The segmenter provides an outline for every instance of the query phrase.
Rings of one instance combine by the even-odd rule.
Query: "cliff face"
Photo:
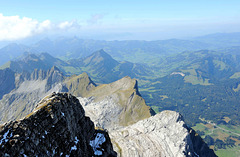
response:
[[[140,120],[148,118],[154,113],[149,106],[146,105],[145,100],[141,96],[138,90],[137,84],[137,80],[133,79],[129,77],[125,77],[110,84],[104,84],[96,87],[91,90],[86,96],[87,98],[78,97],[81,103],[82,103],[87,115],[97,124],[102,128],[111,129],[115,128],[129,125],[137,122]]]
[[[147,156],[153,156],[182,157],[186,156],[193,157],[203,156],[210,157],[216,157],[214,153],[195,132],[195,131],[187,127],[182,117],[179,113],[172,111],[164,111],[154,116],[151,116],[151,110],[146,105],[138,90],[137,81],[128,77],[123,78],[110,84],[101,85],[90,91],[87,98],[78,97],[85,110],[87,115],[92,119],[97,126],[105,128],[109,130],[110,137],[114,145],[114,149],[118,154],[118,156],[128,157]]]
[[[96,86],[86,73],[84,73],[78,76],[64,77],[58,69],[54,67],[45,73],[43,70],[36,70],[32,73],[15,74],[15,88],[9,93],[4,95],[2,100],[0,100],[0,123],[25,117],[24,119],[6,124],[0,128],[0,156],[8,154],[12,156],[19,154],[30,156],[34,156],[37,154],[44,156],[59,156],[63,155],[82,156],[88,156],[104,154],[109,155],[115,155],[113,151],[109,136],[113,142],[114,148],[118,153],[119,156],[167,156],[171,157],[180,156],[205,156],[214,157],[215,155],[195,132],[186,126],[181,115],[172,111],[165,111],[154,116],[154,112],[146,104],[144,100],[139,93],[136,80],[129,77],[125,77],[113,83]],[[33,111],[36,106],[36,101],[54,91],[57,92],[68,92],[76,95],[83,106],[81,106],[76,98],[68,94],[54,94],[41,101],[37,109]],[[104,131],[94,130],[94,125],[89,118],[85,117],[85,111],[97,127],[109,129],[109,135]]]
[[[10,120],[15,120],[23,117],[32,112],[35,107],[36,107],[35,104],[41,100],[41,99],[47,95],[48,95],[53,92],[64,92],[65,90],[63,86],[62,87],[62,82],[64,78],[63,74],[55,67],[53,67],[53,68],[47,71],[39,70],[35,70],[35,71],[31,73],[27,73],[15,74],[15,76],[13,76],[15,88],[9,93],[4,95],[2,99],[0,101],[0,124],[6,122]]]
[[[113,151],[111,142],[107,132],[94,129],[94,125],[90,118],[85,116],[85,113],[77,98],[69,94],[64,93],[62,94],[53,94],[45,98],[39,103],[37,108],[30,114],[21,120],[7,123],[0,127],[0,156],[71,156],[92,156],[96,155],[109,156],[116,156],[115,152]]]
[[[160,113],[147,119],[142,120],[134,124],[121,129],[115,130],[110,132],[110,136],[114,145],[114,150],[117,151],[119,156],[127,157],[144,156],[174,157],[216,157],[213,150],[209,149],[200,137],[192,130],[188,128],[183,120],[183,117],[178,113],[174,111],[164,111]]]
[[[8,93],[15,88],[15,75],[13,71],[9,69],[3,69],[5,70],[0,70],[0,98],[1,100],[3,95]]]
[[[87,103],[88,110],[87,115],[93,119],[100,119],[104,122],[99,122],[101,127],[108,128],[108,125],[118,125],[125,126],[146,118],[151,117],[151,108],[147,106],[144,100],[138,92],[137,81],[129,77],[125,77],[113,83],[96,86],[86,73],[76,76],[68,77],[64,77],[62,73],[55,67],[47,71],[41,70],[35,70],[31,73],[13,74],[13,81],[12,83],[14,87],[9,93],[6,93],[0,101],[0,124],[12,120],[22,118],[33,111],[37,102],[41,100],[41,98],[53,92],[68,92],[78,97],[85,97],[83,101],[80,99],[85,105]],[[98,105],[97,110],[93,105],[93,103],[99,103],[107,105]],[[109,108],[109,110],[102,109],[104,106]],[[5,87],[1,83],[1,87]],[[95,114],[88,114],[89,113],[97,113]],[[90,99],[84,100],[90,97]],[[10,84],[7,80],[7,83]]]

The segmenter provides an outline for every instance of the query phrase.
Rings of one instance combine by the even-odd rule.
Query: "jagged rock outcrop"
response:
[[[15,75],[13,71],[7,68],[7,69],[0,70],[0,98],[1,100],[3,95],[8,93],[15,88]]]
[[[156,113],[148,106],[146,104],[144,100],[141,96],[138,90],[137,84],[137,80],[133,79],[129,77],[125,77],[110,84],[104,84],[96,87],[88,93],[87,98],[83,98],[79,97],[79,99],[83,106],[85,110],[87,115],[99,126],[103,128],[110,129],[116,128],[120,126],[126,126],[134,123],[146,118],[148,118],[152,115]]]
[[[83,106],[87,116],[94,122],[96,127],[104,128],[109,130],[111,139],[113,140],[114,148],[120,156],[199,156],[216,156],[202,140],[199,136],[196,136],[195,131],[187,127],[182,118],[178,113],[171,111],[166,111],[152,117],[155,113],[146,104],[144,100],[139,93],[136,80],[129,77],[125,77],[113,83],[96,86],[86,73],[76,76],[68,77],[64,77],[60,71],[54,67],[47,72],[40,70],[36,70],[32,73],[15,74],[15,84],[16,88],[4,96],[0,103],[0,119],[0,123],[25,117],[27,114],[31,113],[36,106],[36,101],[53,91],[58,92],[67,92],[75,94]],[[23,120],[9,123],[2,127],[0,133],[0,141],[4,146],[4,153],[10,153],[6,150],[13,145],[12,141],[17,141],[20,139],[14,137],[15,133],[11,133],[15,126],[18,128],[31,124],[29,128],[34,130],[33,138],[45,136],[42,132],[46,131],[36,129],[33,123],[29,122],[30,117]],[[92,146],[95,154],[101,153],[101,149],[110,151],[111,147],[103,144],[100,149],[97,141],[106,141],[110,140],[107,134],[103,131],[95,130],[90,141],[89,145]],[[65,155],[71,154],[69,148],[76,149],[72,144],[79,140],[80,136],[75,139],[75,134],[69,138],[71,144],[66,146]],[[61,101],[56,95],[44,100],[42,104],[54,101]],[[41,122],[37,119],[33,119],[43,128],[51,129],[51,126],[42,127],[45,120],[40,118]],[[50,147],[46,143],[46,149],[44,148],[43,152],[47,150],[51,153],[57,153],[55,147],[51,147],[52,152],[50,152]],[[65,112],[56,111],[56,117],[60,118],[65,116]],[[32,115],[42,113],[42,108],[47,108],[43,106]],[[64,122],[70,130],[69,125],[76,126],[71,122]],[[79,115],[69,111],[72,118]],[[55,142],[50,144],[58,147]],[[58,119],[61,124],[63,119]],[[53,117],[51,123],[55,122]],[[90,148],[88,145],[83,148]],[[53,138],[57,138],[54,134]],[[48,137],[48,143],[50,138]]]
[[[192,157],[216,157],[213,151],[207,147],[206,143],[204,143],[200,136],[198,136],[195,132],[188,128],[183,120],[183,117],[178,113],[174,111],[164,111],[160,113],[147,119],[142,120],[134,124],[121,129],[110,132],[110,136],[114,145],[114,150],[117,151],[119,156],[128,157],[147,156],[170,157],[183,157],[187,156]]]
[[[8,121],[17,119],[22,118],[28,114],[32,112],[32,110],[36,107],[35,104],[41,100],[41,99],[47,95],[48,95],[53,92],[65,92],[66,90],[62,84],[65,78],[64,77],[62,73],[55,67],[54,67],[47,71],[39,70],[35,70],[35,71],[31,73],[27,73],[15,74],[15,88],[9,93],[4,95],[2,99],[0,101],[0,124]]]
[[[116,153],[113,151],[111,142],[107,132],[94,129],[94,125],[90,118],[85,116],[84,110],[76,97],[66,93],[60,94],[62,93],[57,94],[53,93],[53,94],[45,98],[39,103],[37,108],[30,114],[21,120],[9,122],[0,127],[0,156],[74,156],[78,157],[83,156],[116,156]]]
[[[90,91],[96,87],[96,85],[89,77],[86,73],[81,74],[77,76],[75,75],[68,77],[64,76],[62,72],[55,66],[47,71],[40,69],[36,69],[31,73],[26,72],[20,73],[15,73],[8,69],[0,71],[0,77],[7,79],[0,79],[0,88],[0,95],[3,88],[2,96],[3,94],[4,96],[0,101],[0,124],[9,120],[14,120],[17,118],[21,118],[25,116],[31,112],[35,107],[34,105],[44,97],[49,94],[53,92],[68,92],[74,95],[79,96],[86,96]],[[8,90],[4,90],[8,87]]]
[[[99,119],[100,116],[102,120],[104,120],[105,125],[101,122],[99,123],[103,128],[109,128],[106,126],[115,124],[123,126],[129,125],[134,123],[142,119],[147,118],[154,114],[150,107],[147,106],[144,100],[138,92],[137,81],[129,77],[125,77],[115,82],[110,84],[106,84],[98,86],[92,81],[86,73],[76,76],[66,77],[62,74],[58,68],[54,67],[48,71],[40,70],[35,70],[31,73],[25,72],[19,74],[17,73],[13,74],[13,79],[15,76],[15,81],[11,81],[15,88],[10,92],[5,94],[0,101],[0,124],[5,122],[9,120],[13,120],[21,118],[25,116],[31,112],[35,107],[34,105],[44,97],[49,94],[53,92],[68,92],[78,97],[85,97],[83,102],[88,102],[86,107],[89,108],[87,113],[91,113],[96,112],[96,109],[97,108],[91,107],[90,102],[97,103],[103,103],[108,105],[110,109],[105,113],[97,112],[97,114],[93,114],[90,116],[94,119]],[[101,109],[104,106],[99,106],[101,111],[106,111]],[[89,97],[89,100],[85,99]],[[94,109],[95,111],[89,111]],[[95,115],[98,118],[94,118]],[[110,99],[110,104],[108,103]]]

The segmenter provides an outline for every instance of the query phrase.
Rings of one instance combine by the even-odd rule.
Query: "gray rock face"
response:
[[[140,121],[134,124],[123,127],[119,122],[119,117],[117,116],[122,111],[117,102],[118,97],[114,97],[114,94],[106,97],[100,101],[96,102],[93,97],[88,98],[84,98],[78,97],[85,110],[87,115],[93,120],[96,125],[105,128],[109,130],[109,133],[114,146],[114,150],[118,152],[118,156],[129,157],[135,156],[138,157],[150,156],[179,157],[189,156],[196,157],[201,156],[212,157],[216,156],[212,150],[203,141],[200,136],[197,135],[194,130],[192,130],[186,126],[182,116],[178,113],[173,111],[164,111],[156,115],[146,119]]]
[[[68,78],[64,78],[60,71],[54,67],[47,72],[40,70],[36,70],[30,74],[25,73],[16,75],[15,80],[15,86],[17,87],[8,94],[4,95],[2,100],[0,100],[0,123],[21,118],[32,112],[35,107],[37,102],[43,97],[52,92],[68,91],[78,96],[84,96],[87,98],[78,97],[86,112],[86,115],[90,117],[97,127],[108,129],[116,151],[117,151],[119,156],[197,156],[207,156],[211,157],[215,155],[195,132],[186,126],[182,118],[178,113],[171,111],[165,111],[152,117],[151,109],[146,105],[144,100],[138,91],[137,81],[130,78],[126,77],[113,83],[96,86],[89,78],[86,74],[75,76]],[[72,137],[69,133],[76,131],[76,124],[79,119],[74,116],[83,117],[71,109],[72,105],[65,105],[71,108],[68,110],[64,107],[54,112],[46,112],[42,113],[42,107],[37,111],[38,115],[33,121],[26,118],[22,121],[18,121],[7,124],[0,129],[0,145],[3,145],[2,149],[4,153],[8,154],[11,149],[14,153],[19,147],[24,148],[21,144],[15,147],[13,141],[21,143],[20,137],[38,139],[37,143],[46,139],[49,141],[44,143],[44,147],[33,152],[28,152],[31,156],[41,152],[49,152],[45,155],[53,154],[58,152],[57,156],[62,153],[73,155],[71,149],[75,150],[77,146],[71,145],[82,138],[91,143],[87,146],[87,142],[83,144],[83,152],[86,150],[91,151],[85,156],[92,155],[100,155],[103,151],[112,152],[111,146],[104,144],[104,141],[111,141],[105,131],[88,130],[87,124],[81,124],[88,133],[83,136],[91,135],[91,137],[81,137],[74,133]],[[57,129],[67,128],[67,131],[60,131],[69,142],[65,149],[56,143],[58,137],[62,146],[66,143],[60,140],[59,136],[53,134],[57,131],[51,128],[53,123],[56,130],[56,128],[55,122],[64,124]],[[75,102],[75,98],[71,99],[66,96],[52,95],[40,103],[45,104],[52,102]],[[44,134],[45,130],[38,129],[37,125],[41,128],[48,129],[54,139],[48,137]],[[26,149],[31,146],[32,149],[36,149],[35,141],[31,141],[32,143],[27,145]],[[23,132],[15,132],[14,128],[26,128],[19,130]],[[65,109],[68,113],[67,115],[72,115],[66,119]],[[50,122],[43,118],[50,117]],[[88,125],[93,128],[91,121]],[[81,108],[79,112],[84,114]],[[89,119],[84,119],[88,123]],[[64,153],[59,151],[64,149]],[[35,130],[30,132],[27,130]],[[55,140],[55,143],[50,142]],[[100,148],[99,143],[102,143]],[[26,130],[28,134],[25,134]]]
[[[98,118],[98,122],[101,127],[108,129],[113,128],[113,126],[126,126],[137,122],[142,119],[149,118],[154,112],[150,107],[146,105],[145,100],[141,96],[138,90],[137,84],[137,80],[133,79],[129,77],[125,77],[110,84],[104,84],[96,87],[92,90],[85,96],[89,99],[84,99],[79,98],[80,101],[84,102],[84,107],[87,112],[87,115],[91,117],[91,118],[96,117],[94,119]]]
[[[111,142],[107,132],[99,130],[95,130],[93,122],[89,118],[85,116],[85,113],[77,98],[69,94],[65,93],[61,94],[53,94],[45,98],[39,103],[37,108],[29,115],[22,120],[7,123],[0,127],[0,156],[78,156],[76,157],[85,156],[116,156],[116,153],[113,151]]]
[[[192,135],[193,132],[188,128],[183,120],[182,116],[178,113],[173,111],[164,111],[145,120],[142,120],[130,126],[117,130],[110,132],[110,136],[114,145],[114,150],[117,151],[119,156],[130,157],[136,157],[140,156],[144,157],[146,156],[153,157],[151,156],[168,157],[182,157],[187,156],[196,157],[200,156],[209,157],[215,157],[213,150],[210,150],[200,137],[195,138],[196,134]]]
[[[80,102],[83,106],[84,110],[86,111],[86,115],[90,117],[92,121],[94,121],[95,124],[97,128],[98,127],[106,129],[110,131],[114,129],[116,129],[120,127],[120,121],[119,116],[122,111],[122,109],[115,99],[111,96],[109,96],[104,99],[98,102],[94,102],[94,98],[90,97],[91,98],[84,98],[78,97],[78,98]]]
[[[79,100],[83,106],[87,116],[91,118],[97,127],[104,128],[108,130],[116,152],[118,152],[118,156],[129,157],[135,156],[138,157],[152,156],[179,157],[190,156],[194,157],[203,156],[215,157],[216,156],[213,152],[194,131],[187,127],[182,117],[179,113],[172,111],[164,111],[154,116],[147,117],[143,120],[139,119],[135,124],[122,125],[121,120],[121,113],[124,113],[126,120],[128,116],[127,112],[131,113],[131,116],[135,114],[138,110],[133,111],[133,109],[128,110],[122,106],[126,105],[127,107],[131,106],[132,96],[134,92],[130,92],[133,86],[137,90],[137,84],[130,84],[132,80],[127,77],[108,85],[98,87],[91,93],[91,97],[86,98],[78,97]],[[141,101],[136,101],[135,104],[139,103]]]
[[[1,100],[3,95],[8,93],[15,88],[15,75],[13,71],[9,69],[3,69],[5,70],[0,70],[0,98]]]
[[[53,68],[47,71],[40,70],[36,70],[32,73],[30,74],[28,73],[16,74],[15,73],[16,77],[13,77],[16,87],[9,93],[4,95],[2,99],[0,101],[0,124],[8,121],[17,119],[22,118],[28,114],[32,112],[35,107],[36,103],[40,101],[41,99],[47,95],[51,94],[53,92],[57,92],[64,91],[64,86],[63,88],[62,82],[64,78],[63,74],[55,67],[53,67]]]

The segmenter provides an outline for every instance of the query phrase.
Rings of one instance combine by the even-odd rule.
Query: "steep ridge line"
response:
[[[21,120],[9,122],[0,127],[0,156],[42,156],[44,157],[51,156],[116,156],[116,154],[113,150],[111,142],[107,132],[94,129],[94,125],[90,118],[85,116],[84,110],[76,97],[66,93],[54,93],[46,97],[38,104],[36,109],[30,114]]]

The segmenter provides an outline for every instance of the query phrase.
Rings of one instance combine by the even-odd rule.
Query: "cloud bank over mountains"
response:
[[[137,17],[129,15],[113,14],[106,12],[97,12],[97,11],[90,14],[78,14],[77,16],[68,18],[56,19],[48,17],[44,17],[40,20],[33,15],[21,16],[18,15],[10,16],[0,13],[0,42],[10,42],[23,39],[32,40],[28,38],[38,38],[66,36],[70,37],[75,36],[85,39],[106,40],[162,40],[176,38],[183,39],[215,33],[220,33],[239,32],[240,22],[235,20],[235,17],[225,17],[221,18],[215,17],[168,17],[164,18],[160,17],[148,17],[147,15],[143,17]],[[30,18],[31,16],[36,18]]]
[[[54,33],[64,31],[75,31],[79,28],[82,27],[75,21],[65,21],[57,24],[53,23],[49,20],[46,20],[41,22],[37,20],[31,18],[25,17],[19,17],[18,15],[14,16],[4,16],[4,15],[0,13],[0,41],[7,40],[16,40],[25,38],[33,36],[38,34],[50,32]]]

